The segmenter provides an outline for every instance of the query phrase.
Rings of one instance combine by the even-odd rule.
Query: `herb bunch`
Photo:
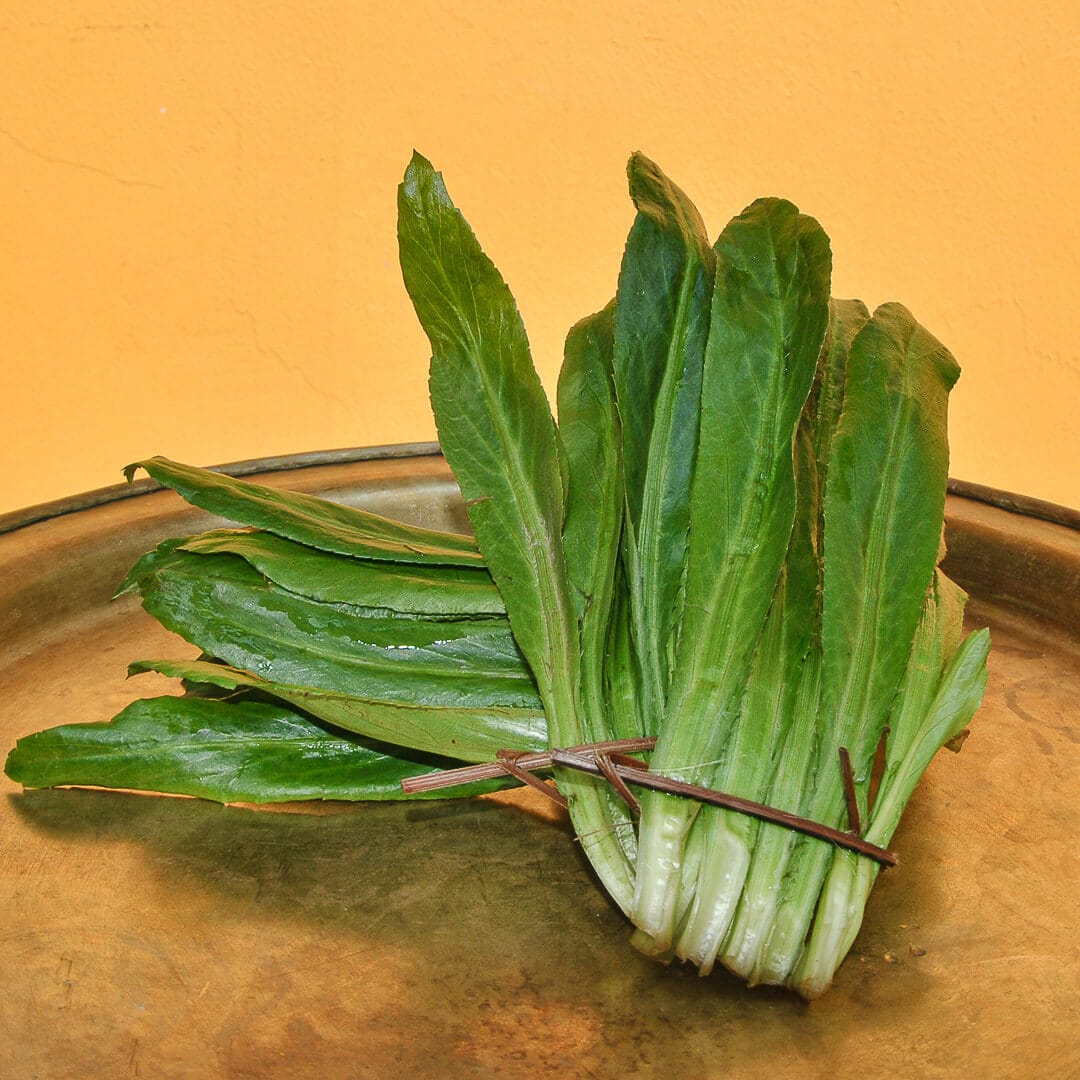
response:
[[[884,847],[929,759],[968,724],[983,695],[989,639],[985,630],[962,637],[964,593],[940,571],[947,460],[946,408],[958,371],[954,358],[897,303],[877,308],[830,297],[830,243],[818,223],[782,199],[756,200],[710,244],[696,207],[651,161],[635,153],[627,169],[635,210],[613,302],[569,331],[553,419],[513,297],[428,161],[415,154],[399,191],[399,239],[404,282],[431,343],[430,394],[441,445],[460,487],[476,539],[404,525],[361,511],[153,458],[140,467],[191,502],[243,526],[166,542],[138,561],[119,591],[137,591],[149,613],[202,650],[200,661],[144,660],[131,666],[188,680],[187,695],[136,701],[108,724],[65,725],[22,739],[7,760],[8,775],[28,786],[90,785],[185,793],[223,801],[400,798],[403,778],[525,750],[655,736],[650,771],[768,804],[840,829],[851,824],[838,751],[850,754],[863,836]],[[718,963],[752,983],[785,984],[809,999],[823,993],[854,940],[879,866],[873,860],[772,823],[653,791],[642,796],[639,820],[604,779],[557,767],[553,773],[588,861],[634,928],[635,945],[656,957],[690,960],[705,974]],[[452,790],[463,796],[513,783],[507,777]]]

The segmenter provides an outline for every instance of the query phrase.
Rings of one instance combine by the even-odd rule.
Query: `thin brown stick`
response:
[[[623,753],[611,751],[607,753],[608,758],[616,764],[627,767],[647,771],[649,767],[647,763]]]
[[[867,814],[868,818],[872,815],[886,767],[888,737],[890,733],[890,728],[887,724],[883,728],[877,745],[872,763],[867,795]]]
[[[894,853],[864,840],[860,837],[770,806],[638,769],[615,765],[615,769],[627,783],[686,798],[742,813],[830,842],[838,846],[866,856],[885,866],[895,866],[898,860]],[[590,758],[579,753],[556,749],[551,752],[554,763],[601,776],[600,767]]]
[[[853,770],[849,752],[846,747],[839,747],[839,753],[840,765],[850,831],[857,836],[862,836],[862,830]]]
[[[624,757],[625,753],[653,749],[654,739],[636,739],[611,741],[537,753],[523,753],[513,758],[514,769],[527,772],[561,765],[603,777],[605,773],[592,756],[598,753],[607,753],[613,770],[624,782],[746,814],[834,844],[870,858],[887,867],[896,865],[898,860],[894,853],[870,843],[861,837],[774,807],[651,773],[642,762]],[[431,791],[506,775],[508,771],[500,761],[427,774],[403,780],[400,785],[406,794]]]
[[[599,753],[594,756],[594,760],[602,773],[629,809],[634,817],[640,816],[640,803],[619,774],[611,756],[603,753]]]
[[[557,788],[529,772],[519,767],[518,761],[523,755],[523,751],[499,750],[497,754],[497,760],[505,772],[541,793],[564,809],[568,808],[568,800]]]
[[[405,794],[418,794],[485,780],[498,778],[506,774],[506,770],[496,761],[434,772],[401,780],[401,788]],[[655,744],[655,738],[636,738],[581,745],[570,749],[581,752],[633,753],[651,750]],[[552,767],[553,762],[549,750],[523,754],[514,760],[517,768],[528,771],[541,770]]]

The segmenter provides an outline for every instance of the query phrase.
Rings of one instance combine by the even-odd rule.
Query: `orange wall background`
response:
[[[123,463],[157,452],[202,465],[303,450],[432,439],[426,395],[426,345],[402,288],[396,262],[395,188],[414,145],[433,160],[519,299],[545,384],[553,389],[565,329],[610,298],[631,213],[622,170],[630,150],[643,149],[695,198],[713,233],[756,195],[783,194],[820,219],[833,239],[836,294],[901,300],[954,351],[965,369],[952,406],[953,475],[1079,507],[1080,352],[1075,324],[1080,265],[1080,217],[1077,213],[1079,6],[1075,2],[731,3],[529,0],[512,3],[176,2],[8,2],[0,22],[0,304],[0,512],[118,481]]]

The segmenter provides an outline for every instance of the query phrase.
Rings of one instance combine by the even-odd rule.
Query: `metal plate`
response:
[[[972,593],[971,622],[993,627],[990,691],[961,755],[939,754],[915,795],[893,844],[902,862],[877,882],[860,935],[830,994],[809,1006],[784,991],[746,988],[722,972],[701,980],[689,967],[658,967],[630,949],[628,926],[594,883],[563,817],[525,796],[425,804],[295,806],[269,813],[184,799],[95,791],[22,792],[5,778],[0,806],[0,958],[6,986],[0,1002],[0,1075],[7,1077],[506,1077],[550,1075],[592,1077],[1080,1076],[1078,907],[1080,628],[1080,534],[1068,527],[954,496],[949,503],[951,571]],[[134,697],[159,693],[170,684],[149,675],[126,684],[125,665],[137,655],[193,655],[128,600],[110,603],[111,590],[136,556],[165,536],[211,527],[215,519],[186,507],[172,493],[156,492],[38,520],[0,536],[0,737],[5,752],[20,735],[62,722],[105,720]],[[264,482],[315,492],[434,527],[464,527],[456,490],[441,458],[425,455],[342,462],[267,475]]]

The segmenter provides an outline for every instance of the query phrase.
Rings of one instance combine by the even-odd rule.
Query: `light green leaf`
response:
[[[619,418],[615,401],[612,368],[614,340],[614,302],[599,313],[580,321],[568,334],[558,386],[559,427],[569,482],[563,540],[568,573],[576,601],[580,642],[580,703],[583,738],[591,742],[641,733],[637,703],[611,702],[608,698],[605,675],[624,510]],[[603,787],[600,794],[606,805],[606,812],[629,859],[636,851],[636,832],[627,808],[612,789]]]
[[[712,785],[720,791],[766,803],[768,790],[784,759],[810,760],[816,745],[817,716],[807,718],[798,711],[802,693],[802,674],[813,639],[820,634],[819,574],[817,540],[820,500],[812,411],[805,410],[795,442],[797,510],[785,561],[750,669],[745,692],[724,756],[713,774]],[[697,845],[700,869],[694,879],[683,878],[684,906],[688,912],[682,921],[675,955],[695,962],[703,974],[709,972],[728,933],[754,859],[758,859],[759,822],[750,816],[703,806],[691,828],[687,847]],[[790,783],[780,794],[781,803],[789,806],[795,801]],[[766,846],[774,839],[765,833]]]
[[[862,772],[877,740],[892,697],[904,671],[939,553],[948,467],[947,400],[959,372],[954,358],[897,303],[880,307],[852,341],[841,420],[833,441],[825,499],[823,615],[823,708],[854,755],[855,771]]]
[[[562,542],[566,475],[549,406],[531,360],[523,324],[509,290],[449,197],[441,177],[424,158],[415,153],[399,190],[399,246],[405,284],[431,344],[430,392],[440,443],[462,491],[471,522],[486,563],[501,592],[514,635],[534,673],[546,716],[552,746],[574,745],[583,741],[584,729],[579,707],[579,637]],[[609,834],[610,821],[595,780],[561,769],[556,781],[570,799],[572,820],[588,855],[612,896],[625,908],[629,898],[631,870],[618,840]]]
[[[615,405],[612,369],[614,302],[601,311],[580,321],[568,333],[558,387],[559,428],[569,481],[567,507],[563,535],[568,576],[573,586],[578,617],[599,604],[606,623],[622,521],[623,495],[618,413]]]

